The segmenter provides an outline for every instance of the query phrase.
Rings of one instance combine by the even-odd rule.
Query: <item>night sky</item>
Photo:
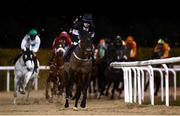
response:
[[[123,39],[129,34],[132,34],[137,42],[139,47],[153,47],[159,37],[166,38],[172,47],[180,47],[180,24],[178,8],[177,6],[172,7],[172,4],[166,5],[160,5],[153,3],[148,3],[140,4],[133,2],[131,4],[127,3],[117,3],[119,4],[108,2],[100,4],[102,5],[97,5],[95,2],[89,1],[80,5],[73,4],[76,1],[69,1],[65,2],[57,1],[58,2],[42,1],[38,2],[34,0],[26,0],[14,1],[9,5],[7,0],[5,4],[9,7],[1,7],[0,30],[0,48],[20,48],[20,44],[22,39],[27,32],[32,28],[36,28],[39,32],[42,43],[41,44],[41,48],[50,48],[54,39],[62,29],[68,31],[72,27],[72,23],[76,17],[85,13],[92,13],[94,21],[96,27],[96,31],[95,42],[96,42],[101,38],[112,38],[119,33]],[[11,8],[10,11],[6,9]],[[5,9],[8,12],[4,12]]]

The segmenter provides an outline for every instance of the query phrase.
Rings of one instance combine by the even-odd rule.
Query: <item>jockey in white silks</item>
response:
[[[27,48],[31,50],[32,51],[34,55],[33,60],[35,65],[34,69],[37,73],[37,67],[38,69],[36,54],[34,53],[38,52],[40,45],[41,41],[39,36],[38,35],[37,31],[35,29],[31,29],[28,34],[26,34],[21,43],[21,49],[24,51],[26,51]]]

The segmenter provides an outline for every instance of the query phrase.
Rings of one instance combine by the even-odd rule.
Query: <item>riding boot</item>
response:
[[[69,61],[70,57],[72,53],[76,47],[77,45],[72,44],[67,50],[64,56],[64,60],[65,62]]]

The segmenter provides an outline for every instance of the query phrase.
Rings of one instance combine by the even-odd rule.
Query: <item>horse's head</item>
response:
[[[82,49],[83,49],[84,53],[85,54],[89,55],[92,54],[92,44],[93,40],[90,33],[85,31],[81,31],[79,36],[80,38],[80,44],[79,44]]]
[[[56,56],[61,57],[63,57],[65,53],[65,49],[63,47],[59,47],[56,52]]]
[[[27,51],[23,51],[22,60],[23,58],[24,63],[26,66],[28,70],[30,70],[34,68],[34,66],[33,62],[34,64],[33,59],[34,55],[33,57],[33,52],[28,49],[25,50]]]
[[[121,61],[126,61],[127,60],[125,56],[126,56],[126,51],[124,47],[122,46],[114,46],[112,45],[108,47],[107,58],[108,59],[108,63],[116,61],[123,62]]]

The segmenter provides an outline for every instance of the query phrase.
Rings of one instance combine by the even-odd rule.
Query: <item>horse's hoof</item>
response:
[[[76,96],[73,96],[71,99],[71,100],[75,100]]]
[[[80,105],[81,108],[85,108],[86,107],[86,103],[84,102],[83,101]]]
[[[50,98],[49,95],[46,95],[46,99],[48,100]]]
[[[98,92],[96,91],[98,90],[94,90],[94,93]]]
[[[64,106],[66,107],[64,108],[66,108],[70,107],[69,106],[68,102],[67,104],[66,102]]]
[[[79,105],[82,107],[80,108],[85,108],[86,107],[85,104],[81,105],[83,104]]]
[[[106,92],[105,96],[108,96],[109,94],[110,93]]]
[[[53,99],[51,97],[48,101],[49,103],[53,103]]]
[[[14,105],[16,105],[16,101],[14,99],[13,104]]]
[[[158,93],[154,93],[154,96],[157,97],[158,95]]]
[[[73,107],[74,112],[75,111],[78,111],[78,108],[77,107]]]
[[[97,99],[100,99],[101,97],[100,93],[97,93]]]
[[[20,94],[25,94],[25,91],[20,91]]]

